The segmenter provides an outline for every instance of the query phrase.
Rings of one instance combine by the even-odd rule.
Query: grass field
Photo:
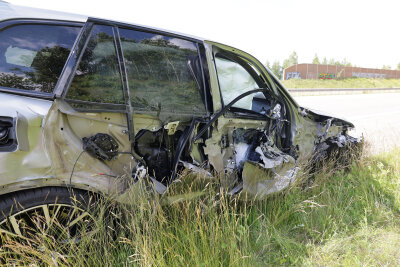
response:
[[[289,89],[294,88],[400,88],[400,79],[384,79],[362,78],[345,78],[347,79],[327,80],[312,80],[296,79],[286,80],[282,81],[285,87]]]
[[[133,265],[148,266],[267,266],[383,266],[400,264],[400,150],[395,150],[389,153],[376,156],[366,156],[353,164],[347,172],[343,171],[333,172],[326,170],[316,175],[313,183],[303,183],[310,177],[304,176],[302,181],[281,193],[273,195],[264,201],[254,202],[244,202],[225,196],[222,192],[218,192],[217,187],[208,180],[202,180],[202,185],[188,181],[168,194],[176,200],[183,191],[193,191],[200,186],[207,184],[202,196],[193,200],[184,200],[172,202],[168,205],[161,205],[168,199],[157,199],[153,197],[132,195],[132,206],[121,206],[110,200],[103,200],[96,220],[98,232],[95,236],[82,239],[80,243],[65,246],[63,254],[54,252],[58,246],[52,239],[43,235],[38,235],[36,243],[25,246],[10,241],[5,245],[12,249],[12,254],[0,254],[4,261],[18,265],[27,265],[35,263],[64,266],[129,266]],[[190,180],[194,178],[188,175],[181,180]]]

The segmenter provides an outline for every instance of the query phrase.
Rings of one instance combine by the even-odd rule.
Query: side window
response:
[[[0,86],[2,87],[19,89],[47,93],[52,93],[60,75],[75,40],[80,30],[80,27],[38,24],[21,24],[13,26],[0,30]]]
[[[205,109],[200,92],[204,88],[199,88],[194,71],[190,64],[198,58],[197,44],[181,39],[150,33],[124,29],[120,29],[120,37],[127,70],[131,101],[135,112],[160,114],[161,113],[177,116],[173,114],[185,115],[205,115]]]
[[[249,71],[247,70],[239,63],[217,54],[215,58],[215,62],[216,66],[219,84],[224,105],[228,104],[237,97],[242,94],[246,92],[260,87]],[[253,99],[255,95],[248,95],[237,102],[232,106],[248,110],[252,110],[253,103]]]
[[[92,30],[89,41],[82,56],[74,77],[68,90],[66,97],[68,99],[100,103],[124,104],[124,99],[121,78],[116,50],[115,46],[113,30],[111,26],[95,25]],[[77,107],[91,108],[91,105],[84,105],[76,103],[72,106]]]

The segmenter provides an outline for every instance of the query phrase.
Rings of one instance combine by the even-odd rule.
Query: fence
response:
[[[367,78],[383,78],[400,79],[400,70],[389,70],[368,68],[354,67],[349,67],[332,65],[318,64],[297,64],[289,67],[284,70],[283,75],[283,79],[287,80],[295,78],[300,79],[319,79],[324,80],[346,78],[352,77]]]

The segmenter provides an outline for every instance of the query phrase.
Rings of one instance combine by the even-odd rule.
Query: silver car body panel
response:
[[[53,11],[42,9],[13,5],[6,2],[0,2],[0,21],[12,19],[21,19],[21,18],[53,20],[62,20],[69,21],[84,22],[87,20],[87,16],[73,14],[62,12],[57,11]]]
[[[123,151],[128,152],[130,145],[126,133],[126,122],[121,114],[95,113],[80,113],[73,110],[63,101],[51,101],[32,98],[23,96],[0,93],[1,106],[0,115],[15,118],[16,123],[17,151],[0,153],[0,195],[6,193],[23,189],[50,185],[67,186],[105,193],[117,192],[121,190],[121,185],[131,172],[133,162],[130,155],[124,154],[119,155],[111,161],[107,162],[100,161],[83,152],[81,138],[101,131],[112,135],[118,142]],[[112,123],[103,118],[112,118]]]
[[[0,113],[3,116],[12,117],[16,123],[17,149],[13,152],[0,153],[0,185],[3,190],[7,185],[15,183],[25,182],[36,179],[49,178],[54,178],[51,173],[51,160],[49,156],[45,151],[45,145],[43,125],[45,119],[53,103],[52,101],[38,99],[27,97],[8,94],[4,93],[0,93],[0,102],[1,100]]]
[[[28,7],[21,6],[9,4],[10,3],[0,1],[0,21],[3,21],[13,19],[32,19],[51,20],[55,20],[77,22],[86,22],[90,16],[57,11]],[[135,23],[134,25],[138,27],[145,28],[152,30],[161,31],[170,33],[182,36],[189,38],[196,39],[200,41],[205,41],[205,38],[200,37],[178,32],[173,31],[165,29],[143,25]],[[127,22],[119,21],[121,23],[133,25],[131,22]]]

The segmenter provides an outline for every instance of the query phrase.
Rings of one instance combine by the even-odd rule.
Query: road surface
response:
[[[356,128],[352,135],[363,135],[370,145],[369,149],[371,153],[376,153],[389,151],[396,147],[400,147],[400,93],[375,93],[373,94],[335,95],[313,96],[295,96],[296,101],[302,106],[317,110],[324,111],[345,119],[355,124]]]

